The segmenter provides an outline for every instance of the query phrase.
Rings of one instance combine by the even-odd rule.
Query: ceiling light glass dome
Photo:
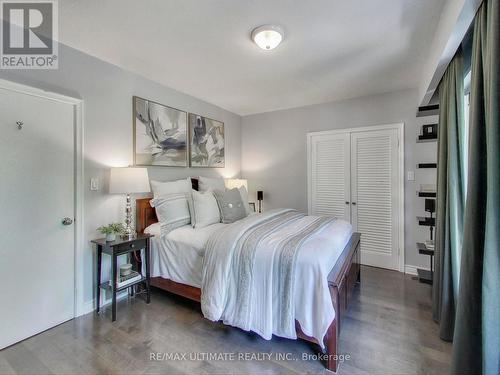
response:
[[[261,49],[266,50],[271,50],[275,48],[282,42],[283,38],[283,30],[279,26],[271,25],[264,25],[254,29],[252,32],[252,39]]]

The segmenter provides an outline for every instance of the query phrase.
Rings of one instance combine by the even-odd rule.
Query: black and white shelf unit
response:
[[[417,196],[424,198],[425,210],[431,216],[417,217],[418,225],[429,227],[430,239],[423,242],[417,242],[416,245],[419,254],[430,256],[429,269],[417,269],[418,277],[420,282],[429,284],[433,284],[433,276],[434,248],[433,231],[437,220],[433,216],[435,210],[437,193],[436,193],[436,185],[420,185],[420,188],[417,192]],[[417,138],[417,143],[430,142],[437,142],[437,124],[427,124],[422,126],[421,134]],[[437,169],[437,162],[420,162],[415,166],[419,169]]]
[[[432,284],[433,282],[433,265],[434,249],[430,249],[424,244],[426,243],[417,242],[417,247],[419,254],[427,255],[430,256],[430,270],[422,269],[418,268],[417,270],[419,281],[423,283]]]
[[[430,216],[422,217],[417,217],[418,223],[420,225],[429,227],[430,235],[430,240],[423,243],[418,241],[417,247],[419,254],[427,255],[430,256],[430,270],[421,269],[417,269],[419,281],[425,283],[432,284],[433,280],[433,267],[434,247],[433,230],[435,226],[435,217],[432,216],[435,211],[435,199],[429,198],[425,198],[425,211],[430,213]]]

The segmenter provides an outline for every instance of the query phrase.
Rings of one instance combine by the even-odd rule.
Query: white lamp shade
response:
[[[246,179],[226,179],[225,182],[226,189],[239,188],[243,185],[248,192],[248,184]]]
[[[110,175],[109,193],[116,193],[127,194],[130,193],[143,193],[150,192],[150,186],[147,168],[141,168],[128,167],[124,168],[111,168]]]

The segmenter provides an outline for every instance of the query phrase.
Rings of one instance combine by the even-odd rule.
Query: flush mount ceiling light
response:
[[[252,40],[262,49],[267,50],[271,50],[275,48],[282,42],[284,33],[282,29],[278,26],[272,25],[264,25],[254,29],[251,34]]]

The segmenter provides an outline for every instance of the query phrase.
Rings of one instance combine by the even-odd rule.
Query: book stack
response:
[[[126,286],[134,283],[142,278],[141,274],[135,271],[129,271],[131,272],[126,275],[119,275],[117,278],[117,288],[125,287]],[[111,279],[110,282],[110,287],[111,285]]]

